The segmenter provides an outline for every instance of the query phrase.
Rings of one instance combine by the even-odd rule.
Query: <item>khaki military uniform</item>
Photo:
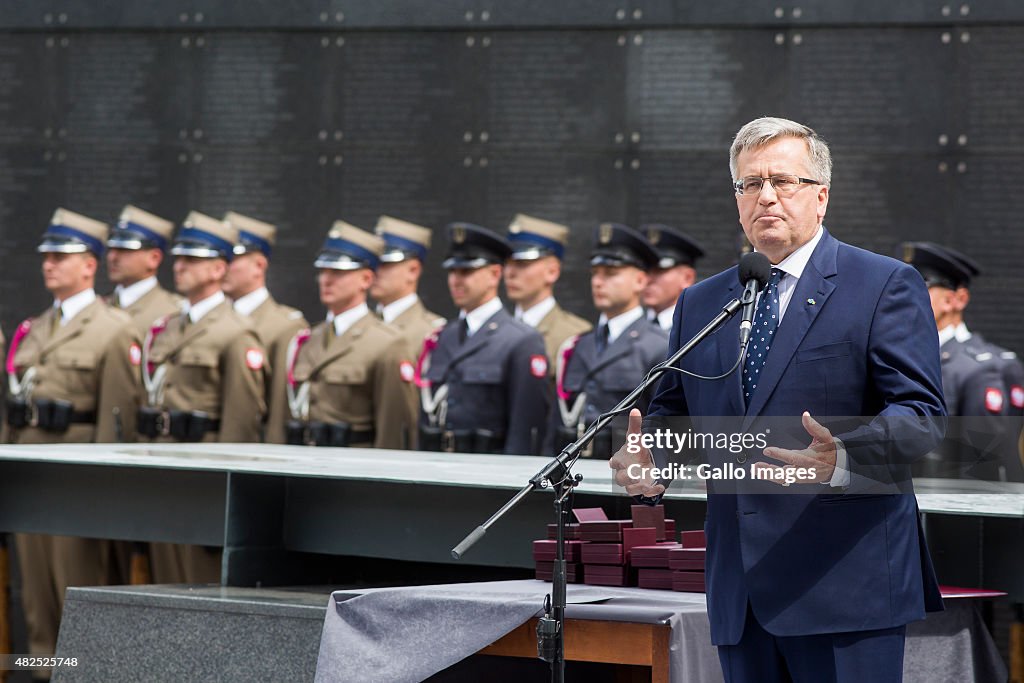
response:
[[[128,315],[96,299],[62,327],[56,324],[57,309],[51,309],[31,321],[28,333],[20,340],[14,358],[22,398],[31,402],[50,400],[69,401],[76,416],[66,431],[62,433],[31,426],[8,430],[9,442],[19,444],[110,442],[134,439],[135,414],[141,398],[138,364],[140,356],[140,339]],[[30,653],[38,655],[54,653],[65,591],[68,586],[101,585],[107,583],[112,567],[112,553],[109,541],[71,537],[16,534]]]
[[[308,340],[293,354],[291,367],[298,392],[308,391],[308,422],[347,423],[353,433],[367,435],[372,431],[372,439],[353,440],[348,446],[406,449],[415,437],[417,415],[407,396],[413,391],[412,364],[401,335],[369,313],[356,322],[338,338],[333,335],[333,324],[319,323],[312,331]],[[293,409],[293,418],[302,419],[297,410]]]
[[[249,321],[236,313],[228,300],[206,313],[197,323],[190,323],[184,314],[166,320],[166,327],[160,332],[153,331],[147,341],[145,360],[159,373],[165,367],[162,384],[149,405],[169,411],[203,411],[211,420],[219,421],[219,427],[208,431],[200,439],[205,442],[258,442],[261,438],[263,417],[266,411],[264,396],[264,351]],[[151,544],[153,578],[156,583],[210,583],[220,581],[220,551],[195,546]],[[175,441],[171,436],[160,436],[153,440],[163,442]]]
[[[299,310],[278,303],[271,297],[258,306],[251,314],[249,318],[266,352],[267,365],[265,386],[266,392],[267,418],[264,439],[267,443],[285,443],[284,425],[288,419],[287,386],[287,350],[289,341],[301,330],[309,325]]]
[[[155,321],[165,316],[179,314],[182,309],[183,298],[157,285],[129,306],[121,309],[130,315],[138,328],[140,335],[143,339]],[[116,300],[111,302],[116,306]]]
[[[557,352],[564,342],[572,336],[584,334],[592,329],[592,323],[563,309],[556,303],[553,309],[547,313],[535,329],[540,333],[543,338],[548,361],[549,377],[554,381],[557,362]]]
[[[445,325],[445,319],[428,310],[420,299],[415,304],[387,324],[400,333],[405,343],[405,353],[413,364],[418,357],[426,337]],[[407,382],[405,387],[411,415],[418,415],[420,400],[419,393],[413,382]],[[414,449],[418,448],[418,429],[411,429],[407,448]]]
[[[416,359],[423,345],[424,340],[429,334],[442,327],[446,322],[444,318],[432,312],[425,307],[421,300],[417,300],[415,304],[410,307],[392,321],[388,325],[398,331],[406,342],[407,353],[409,357]]]

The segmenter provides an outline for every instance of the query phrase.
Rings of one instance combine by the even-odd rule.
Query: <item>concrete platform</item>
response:
[[[53,670],[54,683],[191,682],[313,681],[325,612],[332,588],[299,590],[157,585],[134,587],[71,588],[68,593],[57,646],[57,656],[78,658],[78,667]]]

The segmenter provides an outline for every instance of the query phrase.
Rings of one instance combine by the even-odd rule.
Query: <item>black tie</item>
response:
[[[603,323],[599,327],[595,340],[598,354],[602,354],[607,347],[609,339],[609,328],[607,323]]]
[[[464,317],[460,319],[459,332],[459,340],[460,344],[464,343],[468,336],[468,320]]]

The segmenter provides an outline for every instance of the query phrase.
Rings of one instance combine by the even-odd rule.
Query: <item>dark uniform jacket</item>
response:
[[[537,331],[501,310],[488,319],[474,334],[460,343],[460,320],[451,321],[440,331],[436,347],[429,356],[429,368],[425,374],[432,393],[447,385],[447,413],[445,422],[435,426],[445,432],[489,432],[493,437],[491,452],[503,452],[509,454],[537,454],[543,441],[546,420],[550,404],[550,387],[544,343]],[[432,426],[425,410],[421,410],[421,426]]]
[[[561,410],[554,411],[553,421],[555,428],[562,427],[561,435],[554,444],[554,450],[562,449],[569,434],[565,429],[579,433],[579,425],[587,426],[601,414],[612,408],[638,385],[652,367],[665,359],[668,346],[668,335],[641,316],[622,332],[602,353],[598,353],[595,332],[590,332],[580,337],[565,365],[561,380],[561,389],[570,396],[562,402],[562,408],[571,410],[581,394],[586,394],[578,419],[566,425]],[[588,453],[595,457],[608,458],[624,440],[626,417],[619,417],[612,424],[613,428],[594,440],[594,446]],[[641,399],[637,406],[644,415],[654,390],[653,386]]]
[[[986,344],[975,336],[962,342],[954,338],[944,343],[940,349],[943,389],[950,420],[945,440],[938,452],[929,454],[915,473],[923,476],[964,477],[977,479],[1022,481],[1024,476],[1016,450],[1016,433],[1011,434],[1008,397],[1000,364]]]
[[[265,381],[267,413],[267,420],[264,440],[268,443],[285,443],[284,425],[288,417],[288,410],[286,390],[287,382],[287,349],[290,340],[298,331],[307,327],[308,323],[299,310],[279,303],[269,296],[248,316],[266,352],[266,363]]]
[[[1024,366],[1016,353],[1010,350],[988,341],[977,333],[973,333],[972,340],[975,340],[990,351],[1000,366],[1004,381],[1008,391],[1009,408],[1007,413],[1020,417],[1024,414]]]

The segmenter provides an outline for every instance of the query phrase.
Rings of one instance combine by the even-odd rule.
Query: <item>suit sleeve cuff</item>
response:
[[[845,488],[850,485],[851,477],[848,467],[848,459],[846,450],[842,440],[838,438],[834,438],[836,450],[836,462],[834,471],[831,479],[827,482],[823,482],[834,488]]]

